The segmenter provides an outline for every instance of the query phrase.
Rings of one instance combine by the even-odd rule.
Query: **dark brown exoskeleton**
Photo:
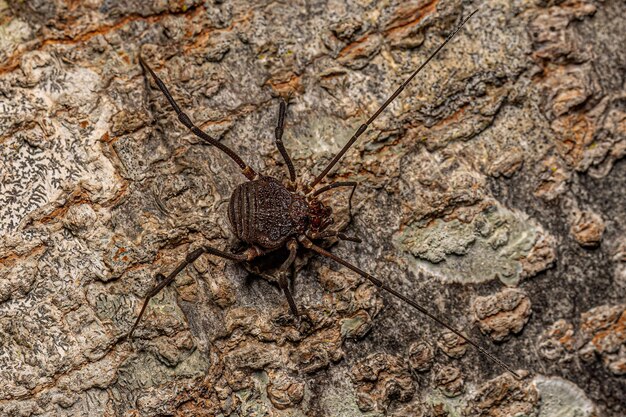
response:
[[[379,279],[314,243],[322,239],[335,238],[359,242],[359,239],[344,235],[341,228],[332,228],[333,220],[331,208],[324,205],[319,199],[319,195],[337,187],[352,187],[348,203],[351,218],[351,198],[358,183],[351,181],[335,182],[320,188],[315,188],[359,137],[388,105],[392,102],[429,61],[449,42],[476,10],[469,15],[426,60],[385,102],[365,123],[360,126],[350,140],[315,179],[298,191],[294,166],[282,142],[283,129],[286,106],[284,101],[280,102],[277,126],[275,130],[275,142],[289,170],[289,184],[285,185],[275,178],[258,174],[231,149],[199,129],[179,107],[164,84],[152,69],[140,58],[141,65],[146,69],[177,114],[180,122],[205,142],[218,148],[238,164],[248,181],[236,187],[229,202],[228,215],[234,233],[239,240],[249,246],[241,253],[226,252],[209,246],[204,246],[193,251],[166,277],[158,273],[160,283],[147,294],[141,310],[128,336],[130,337],[140,321],[151,298],[172,282],[184,268],[205,253],[240,262],[249,262],[261,256],[286,247],[289,255],[278,269],[278,282],[288,301],[292,313],[298,318],[298,310],[289,288],[288,272],[296,257],[299,246],[331,259],[359,274],[380,288],[400,299],[468,342],[484,355],[518,378],[517,374],[500,360],[486,351],[476,343],[410,299],[388,286]]]

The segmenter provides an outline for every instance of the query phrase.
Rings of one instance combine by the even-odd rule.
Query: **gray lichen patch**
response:
[[[596,415],[594,404],[588,399],[583,390],[570,381],[557,377],[550,377],[538,376],[533,379],[532,383],[536,388],[540,398],[538,417],[552,417],[556,416],[571,417],[592,417]]]
[[[395,236],[394,240],[397,246],[411,255],[413,268],[429,270],[446,281],[457,282],[482,282],[497,278],[507,285],[515,285],[522,279],[535,274],[549,267],[553,262],[555,256],[550,237],[546,239],[546,232],[534,221],[518,211],[508,209],[497,203],[486,204],[472,219],[453,218],[449,220],[439,219],[426,223],[416,222],[409,225]],[[548,248],[544,250],[547,242]]]
[[[432,226],[428,229],[406,230],[400,239],[403,246],[410,249],[411,254],[418,258],[426,260],[432,263],[438,263],[444,261],[447,255],[466,255],[471,245],[475,243],[476,239],[473,225],[454,220],[448,222],[436,220]]]

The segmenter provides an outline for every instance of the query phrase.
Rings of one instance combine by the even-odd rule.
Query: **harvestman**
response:
[[[346,267],[372,282],[376,286],[397,297],[475,347],[479,352],[519,379],[519,375],[503,362],[485,350],[478,344],[415,302],[391,288],[377,278],[314,243],[319,239],[336,238],[360,242],[358,238],[346,236],[339,230],[329,228],[333,223],[332,210],[318,199],[318,195],[338,187],[351,187],[349,202],[349,212],[351,217],[351,198],[358,183],[351,181],[335,182],[319,188],[315,188],[377,117],[403,90],[411,81],[458,32],[463,26],[478,10],[474,10],[403,83],[365,123],[361,125],[347,143],[316,178],[302,190],[298,191],[294,166],[282,142],[283,128],[286,106],[284,101],[280,101],[277,126],[275,130],[275,143],[288,168],[290,181],[287,186],[275,178],[258,174],[231,149],[199,129],[180,108],[162,81],[140,56],[141,67],[147,70],[178,116],[179,121],[205,142],[220,149],[237,164],[248,181],[237,186],[232,194],[229,204],[228,216],[234,233],[239,240],[249,245],[241,254],[231,253],[208,246],[204,246],[193,251],[166,277],[159,273],[156,278],[161,282],[147,294],[139,315],[129,333],[128,338],[132,335],[147,307],[150,299],[171,283],[182,270],[203,254],[210,254],[237,262],[247,262],[286,246],[290,254],[278,269],[278,283],[286,297],[292,313],[299,318],[298,309],[290,291],[288,276],[299,246],[328,258]]]

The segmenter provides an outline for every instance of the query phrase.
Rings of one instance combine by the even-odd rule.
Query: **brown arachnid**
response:
[[[288,168],[290,181],[287,186],[275,178],[258,174],[231,149],[199,129],[180,108],[164,84],[152,69],[140,57],[140,63],[151,76],[178,116],[179,121],[206,143],[216,147],[227,155],[237,164],[248,181],[237,186],[231,195],[228,211],[229,220],[234,233],[239,240],[248,245],[247,249],[238,254],[224,251],[208,246],[204,246],[193,251],[166,277],[158,273],[160,282],[147,294],[141,310],[128,336],[130,338],[145,312],[150,299],[171,283],[182,270],[203,254],[210,254],[237,262],[249,262],[259,257],[286,247],[289,254],[278,270],[278,283],[286,297],[293,315],[299,316],[298,309],[289,289],[288,272],[296,257],[299,246],[335,261],[367,279],[379,288],[400,299],[472,345],[482,354],[519,379],[519,375],[499,359],[488,352],[479,345],[417,303],[388,286],[379,279],[314,243],[322,239],[335,238],[359,242],[359,239],[346,236],[339,230],[331,230],[333,221],[331,208],[324,205],[318,198],[320,194],[338,187],[351,187],[349,206],[357,183],[353,181],[335,182],[316,189],[319,184],[359,137],[427,64],[456,34],[461,28],[478,10],[474,10],[446,39],[403,83],[367,121],[361,125],[347,143],[316,178],[301,190],[297,189],[295,168],[282,142],[284,118],[286,110],[285,101],[280,102],[277,126],[275,130],[275,142]]]

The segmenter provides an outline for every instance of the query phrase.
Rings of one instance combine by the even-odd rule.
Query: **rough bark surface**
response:
[[[96,0],[0,1],[0,416],[51,416],[626,416],[626,125],[626,4],[621,0],[493,0],[480,5],[480,11],[359,141],[328,179],[358,179],[356,216],[347,231],[365,238],[362,244],[339,242],[332,249],[451,321],[525,376],[518,382],[454,336],[347,270],[327,260],[301,254],[293,284],[295,299],[308,318],[300,324],[291,318],[286,300],[275,283],[251,275],[242,267],[206,255],[200,258],[152,301],[132,340],[124,340],[157,273],[170,271],[189,252],[204,243],[227,249],[236,246],[225,212],[231,191],[245,179],[228,157],[202,144],[181,125],[164,97],[143,74],[137,55],[151,64],[195,123],[237,151],[255,170],[285,179],[287,171],[272,141],[279,96],[290,97],[284,140],[303,180],[310,182],[354,131],[479,2],[455,0],[318,0],[304,1]],[[345,219],[346,193],[339,189],[327,197]]]

